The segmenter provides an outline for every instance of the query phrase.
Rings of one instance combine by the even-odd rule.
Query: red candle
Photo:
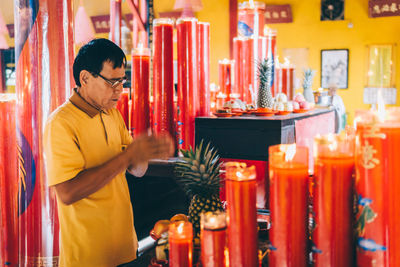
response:
[[[277,145],[269,147],[270,193],[270,202],[271,220],[270,239],[272,247],[269,259],[270,266],[307,266],[308,215],[308,148],[293,145]]]
[[[288,98],[288,100],[293,100],[294,94],[294,68],[289,66],[287,68],[286,66],[281,69],[282,71],[282,89],[279,91],[286,94]]]
[[[243,84],[243,101],[247,103],[248,104],[254,104],[252,103],[255,102],[255,98],[253,102],[253,97],[251,93],[250,89],[254,90],[254,86],[253,79],[254,77],[253,72],[254,68],[253,67],[255,63],[254,64],[253,47],[253,39],[251,38],[243,38],[242,50],[242,54],[241,56],[242,60],[240,70],[242,74]]]
[[[6,266],[7,264],[11,266],[18,266],[18,205],[18,186],[19,180],[17,174],[17,153],[16,130],[16,122],[15,118],[16,100],[15,94],[0,94],[0,179],[0,208],[1,212],[0,217],[0,266]]]
[[[165,132],[169,132],[171,136],[175,136],[174,127],[174,96],[173,69],[173,22],[171,19],[163,18],[153,20],[153,99],[154,101],[153,106],[154,110],[153,117],[153,129],[155,133]]]
[[[209,73],[210,65],[210,24],[205,22],[198,22],[197,26],[198,34],[198,57],[199,61],[198,66],[198,75],[199,85],[198,89],[199,95],[198,94],[199,102],[199,106],[197,112],[197,116],[210,116],[210,107],[211,103],[210,98],[210,89],[209,85],[210,81]]]
[[[226,162],[226,189],[227,205],[228,227],[228,237],[229,259],[230,266],[239,266],[254,267],[259,266],[258,251],[257,221],[256,208],[256,171],[254,166],[247,167],[245,163],[233,162]]]
[[[239,95],[239,98],[243,101],[244,88],[243,84],[242,65],[243,65],[242,61],[243,61],[242,57],[243,41],[241,37],[235,37],[233,40],[233,58],[236,64],[234,72],[234,76],[236,91]]]
[[[218,211],[214,212],[201,213],[201,232],[200,236],[201,242],[201,261],[203,267],[225,267],[225,259],[226,237],[226,229],[227,229],[225,212]]]
[[[192,242],[193,236],[193,230],[191,222],[181,221],[170,224],[168,233],[169,235],[169,267],[192,267],[193,240]]]
[[[312,237],[314,245],[313,253],[314,266],[329,267],[338,266],[349,267],[354,266],[354,257],[353,218],[354,182],[353,178],[354,170],[354,136],[346,137],[343,135],[331,135],[320,137],[316,137],[314,143],[314,178],[313,199],[314,219],[316,227],[312,233]]]
[[[272,90],[272,95],[275,96],[278,90],[275,84],[277,84],[275,82],[277,78],[277,71],[275,67],[276,57],[276,39],[277,31],[274,29],[269,28],[265,29],[264,34],[266,37],[267,44],[266,47],[266,54],[267,58],[271,58],[274,63],[273,65],[274,71],[274,76],[272,81],[272,85],[271,92]]]
[[[357,266],[380,266],[384,267],[393,266],[400,266],[400,255],[399,251],[400,247],[400,229],[399,225],[400,219],[400,163],[400,108],[393,108],[386,111],[386,115],[382,113],[367,112],[356,119],[356,121],[362,121],[357,126],[356,169],[356,189],[358,197],[358,210],[355,227],[358,236],[357,243]]]
[[[150,60],[150,50],[147,48],[139,47],[133,50],[132,59],[132,99],[131,122],[130,126],[133,136],[146,132],[150,126],[150,97],[149,82]]]
[[[226,102],[227,101],[229,101],[231,97],[232,92],[233,80],[234,62],[230,60],[226,59],[222,60],[219,60],[219,80],[220,92],[225,95],[227,96]]]
[[[124,120],[126,126],[128,130],[129,128],[129,88],[124,88],[123,92],[121,94],[120,98],[117,103],[117,108],[120,112]]]
[[[198,66],[197,41],[197,19],[193,18],[180,18],[177,22],[177,39],[178,73],[178,107],[179,111],[178,118],[178,145],[180,149],[189,149],[190,146],[194,147],[194,133],[195,127],[194,123],[196,115],[198,95]]]
[[[244,2],[239,4],[238,13],[238,34],[241,36],[249,36],[253,35],[258,36],[263,34],[264,25],[264,21],[265,4],[259,2],[253,1]]]

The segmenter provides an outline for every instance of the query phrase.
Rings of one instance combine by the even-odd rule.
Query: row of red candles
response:
[[[315,168],[313,177],[310,181],[308,169],[308,148],[294,145],[276,145],[269,148],[270,209],[271,215],[269,266],[307,266],[311,252],[314,266],[400,266],[400,254],[396,253],[400,245],[399,235],[400,209],[398,204],[400,200],[400,169],[399,165],[400,153],[400,109],[393,109],[388,111],[387,119],[379,121],[374,113],[368,112],[362,115],[363,121],[358,123],[356,133],[350,131],[340,135],[329,135],[315,138]],[[225,228],[216,218],[213,225],[202,229],[201,237],[203,266],[259,266],[258,256],[255,194],[256,184],[254,166],[248,168],[244,163],[228,162],[226,166],[227,220],[227,246],[224,242]],[[192,266],[192,236],[181,235],[172,229],[170,235],[170,266]],[[315,227],[310,230],[309,219],[309,196],[312,200]],[[355,202],[355,194],[357,214],[354,214]],[[229,257],[224,256],[228,247]],[[191,225],[187,231],[192,232]]]
[[[194,144],[194,120],[196,116],[206,116],[210,114],[209,69],[209,23],[199,22],[194,18],[181,18],[176,22],[177,34],[178,81],[177,100],[177,106],[174,102],[173,45],[173,19],[155,19],[153,25],[153,104],[150,103],[150,91],[149,87],[150,73],[150,49],[135,49],[132,56],[132,75],[131,108],[129,108],[129,91],[123,92],[118,108],[121,112],[127,126],[134,136],[147,132],[150,127],[155,133],[168,132],[173,136],[177,136],[177,144],[179,148],[187,149]]]
[[[252,45],[250,45],[249,49],[240,49],[240,53],[246,54],[245,56],[239,55],[235,49],[234,52],[234,57],[244,57],[249,59],[240,59],[242,58],[231,60],[225,59],[219,61],[219,90],[213,91],[211,89],[211,102],[215,104],[216,109],[223,107],[224,102],[237,98],[248,104],[255,104],[255,96],[251,95],[251,89],[256,95],[258,91],[258,80],[255,88],[252,78],[254,73],[254,64],[251,64],[252,60]],[[286,94],[289,100],[293,100],[295,89],[294,91],[295,70],[293,66],[289,65],[278,65],[276,64],[274,68],[273,80],[273,84],[271,88],[271,92],[273,97],[280,93]],[[243,45],[237,40],[244,40],[244,43],[249,40],[253,41],[253,38],[248,38],[244,39],[239,37],[234,39],[234,47]],[[266,59],[266,54],[260,54],[259,60]],[[260,39],[266,37],[258,37]]]

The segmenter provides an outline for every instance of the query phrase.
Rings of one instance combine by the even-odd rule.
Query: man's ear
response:
[[[91,74],[86,70],[82,70],[80,73],[80,82],[82,86],[87,84],[87,83],[89,80],[91,76]]]

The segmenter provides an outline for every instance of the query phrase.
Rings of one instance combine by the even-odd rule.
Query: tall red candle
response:
[[[147,48],[139,47],[133,50],[132,59],[132,99],[131,122],[131,130],[134,137],[142,133],[147,132],[147,130],[150,126],[150,95],[149,84],[150,78],[149,74],[150,70],[150,50]]]
[[[243,82],[243,101],[247,103],[248,104],[253,104],[255,100],[255,98],[253,102],[253,97],[251,93],[250,89],[254,90],[254,85],[253,80],[254,76],[253,73],[254,69],[253,67],[255,63],[254,61],[253,48],[253,38],[248,37],[243,39],[241,59],[242,58],[241,66],[241,70]]]
[[[222,60],[219,60],[219,80],[220,92],[225,95],[227,96],[226,102],[227,101],[229,101],[231,97],[233,84],[233,80],[234,74],[233,76],[234,66],[234,62],[230,60],[226,59]]]
[[[129,88],[124,88],[123,92],[121,94],[120,98],[117,103],[117,108],[120,112],[127,128],[128,130],[129,128],[129,93]]]
[[[358,236],[357,243],[357,265],[361,267],[366,266],[380,266],[384,267],[393,266],[400,266],[400,255],[399,251],[400,247],[400,229],[399,225],[400,219],[400,163],[400,108],[393,108],[386,111],[386,115],[382,113],[367,112],[356,119],[356,121],[362,121],[357,124],[356,167],[356,189],[358,197],[358,212],[356,218],[356,231]]]
[[[256,208],[256,171],[254,166],[247,167],[245,163],[231,162],[226,162],[226,189],[227,205],[228,227],[228,236],[229,262],[230,266],[239,266],[254,267],[259,266],[258,251],[257,221]]]
[[[250,1],[246,2],[239,3],[238,14],[238,34],[241,36],[249,36],[253,35],[258,36],[263,34],[264,24],[265,24],[264,20],[265,4],[260,2],[254,1]]]
[[[275,29],[267,28],[264,32],[266,39],[267,44],[266,45],[266,57],[272,59],[273,63],[274,61],[273,68],[273,77],[271,91],[272,91],[272,95],[275,96],[277,92],[276,83],[275,83],[277,76],[277,71],[275,67],[276,57],[276,38],[277,32]]]
[[[0,189],[0,220],[0,266],[18,266],[18,184],[19,180],[17,174],[16,123],[15,117],[16,99],[15,94],[0,94]]]
[[[314,245],[313,256],[314,266],[329,267],[338,266],[349,267],[354,266],[354,255],[353,218],[354,182],[353,176],[355,168],[354,163],[355,160],[354,155],[355,144],[354,136],[335,135],[331,135],[316,137],[314,143],[314,168],[313,199],[314,219],[316,227],[312,233],[312,238]]]
[[[271,216],[271,220],[270,239],[272,247],[269,259],[270,266],[307,266],[308,215],[308,148],[293,145],[277,145],[269,147],[270,193],[270,201],[269,201]]]
[[[198,70],[197,37],[197,19],[193,18],[180,18],[177,22],[177,39],[178,73],[178,107],[179,111],[178,118],[178,145],[180,149],[189,149],[190,146],[194,147],[194,137],[195,127],[194,123],[196,115],[198,96]]]
[[[198,89],[199,95],[198,93],[199,104],[197,112],[197,116],[210,116],[210,107],[211,103],[210,96],[210,24],[205,22],[198,22],[197,26],[198,36],[198,57],[199,61],[198,66],[198,80],[199,82]]]
[[[153,20],[153,106],[154,110],[153,117],[153,129],[156,133],[165,132],[169,132],[171,136],[175,136],[174,127],[174,98],[173,69],[173,22],[171,19],[163,18]]]
[[[235,68],[234,72],[234,76],[236,91],[239,95],[239,99],[243,100],[244,88],[243,84],[242,65],[243,65],[242,61],[243,61],[242,57],[243,41],[241,37],[235,37],[233,40],[233,61],[234,59],[236,65]]]
[[[225,259],[226,237],[226,232],[227,228],[225,212],[218,211],[214,212],[201,213],[201,232],[200,236],[201,242],[201,261],[203,267],[225,267]]]
[[[169,237],[169,267],[192,267],[193,249],[193,228],[191,222],[182,221],[178,221],[170,224],[168,233]]]

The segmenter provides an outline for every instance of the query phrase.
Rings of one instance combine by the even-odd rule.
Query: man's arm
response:
[[[73,178],[64,182],[54,185],[57,194],[59,198],[64,204],[69,205],[74,203],[94,193],[110,182],[114,177],[128,168],[130,170],[137,168],[138,166],[146,164],[151,159],[162,158],[166,158],[172,155],[173,151],[173,146],[172,139],[168,136],[163,136],[159,137],[143,135],[135,139],[127,148],[127,149],[108,161],[98,166],[88,169],[82,171]]]
[[[126,170],[126,169],[130,163],[127,156],[125,152],[123,152],[101,165],[88,169],[82,171],[76,176],[74,178],[59,184],[53,185],[59,198],[64,204],[69,205],[74,203],[96,192],[111,181],[112,179],[120,173]]]

